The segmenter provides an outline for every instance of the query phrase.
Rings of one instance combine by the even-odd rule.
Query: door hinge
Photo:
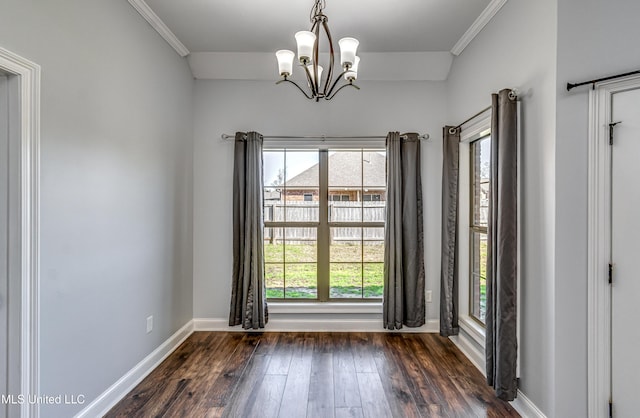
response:
[[[613,264],[609,263],[608,268],[608,283],[611,284],[612,284]]]
[[[612,410],[613,412],[612,401],[609,401],[608,408],[609,415],[608,413],[609,418],[612,418],[613,415]]]
[[[619,122],[613,122],[609,124],[609,144],[612,145],[613,145],[614,128],[616,125],[621,123],[621,121],[617,121]]]

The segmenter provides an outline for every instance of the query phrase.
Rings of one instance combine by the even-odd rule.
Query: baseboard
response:
[[[517,397],[514,401],[511,402],[512,407],[524,418],[546,418],[545,414],[528,398],[525,395],[522,391],[518,390]]]
[[[450,339],[456,346],[471,362],[482,374],[486,376],[485,365],[485,356],[483,351],[479,350],[475,344],[462,332],[455,336],[450,337]]]
[[[380,319],[350,319],[333,318],[331,319],[271,319],[263,330],[258,331],[271,332],[281,332],[285,331],[292,332],[393,332],[416,333],[433,333],[439,331],[439,320],[431,320],[421,327],[413,328],[405,327],[398,331],[389,331],[382,328],[382,324]],[[228,326],[228,320],[220,318],[194,318],[194,331],[243,331],[240,326],[232,327]]]
[[[194,322],[192,319],[151,353],[136,365],[122,377],[74,417],[77,418],[85,418],[102,417],[117,403],[150,373],[166,358],[185,340],[191,335],[194,329]]]
[[[485,353],[478,349],[468,336],[461,332],[459,335],[450,337],[450,339],[457,347],[484,376],[486,376],[485,361]],[[510,402],[513,408],[524,418],[547,418],[534,403],[520,390],[518,390],[516,399],[514,401]]]

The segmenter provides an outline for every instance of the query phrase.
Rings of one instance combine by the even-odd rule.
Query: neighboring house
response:
[[[366,201],[386,201],[386,156],[378,152],[337,152],[330,153],[328,160],[329,166],[329,201],[347,201],[351,202]],[[280,189],[288,201],[318,201],[318,177],[319,168],[316,164],[285,182],[284,188]],[[269,192],[271,196],[274,192]]]

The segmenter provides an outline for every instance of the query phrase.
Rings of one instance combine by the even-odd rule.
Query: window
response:
[[[335,201],[350,201],[350,196],[347,194],[342,194],[332,193],[334,194],[330,194],[330,199],[328,200]]]
[[[265,277],[268,300],[294,300],[335,301],[356,299],[375,301],[382,297],[383,281],[384,229],[386,185],[386,155],[384,149],[332,150],[316,150],[264,149],[264,209],[265,229],[264,233]],[[376,190],[375,194],[364,191]]]
[[[381,199],[381,195],[379,194],[366,194],[363,196],[363,200],[366,201],[380,201]]]
[[[469,252],[469,294],[470,298],[469,307],[469,315],[476,320],[483,324],[485,323],[486,305],[486,278],[487,244],[488,211],[490,184],[490,164],[491,142],[490,136],[485,136],[470,143],[470,183],[471,187],[469,199],[470,205],[469,236],[470,247]]]

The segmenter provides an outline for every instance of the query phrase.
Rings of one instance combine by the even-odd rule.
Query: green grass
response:
[[[332,244],[330,251],[330,298],[381,298],[383,291],[383,260],[384,246],[380,243],[368,243],[364,245],[343,242]],[[265,244],[265,276],[268,298],[317,299],[317,269],[315,261],[317,256],[317,245],[313,244],[289,244],[285,245],[279,244]],[[365,263],[360,262],[364,259]]]

